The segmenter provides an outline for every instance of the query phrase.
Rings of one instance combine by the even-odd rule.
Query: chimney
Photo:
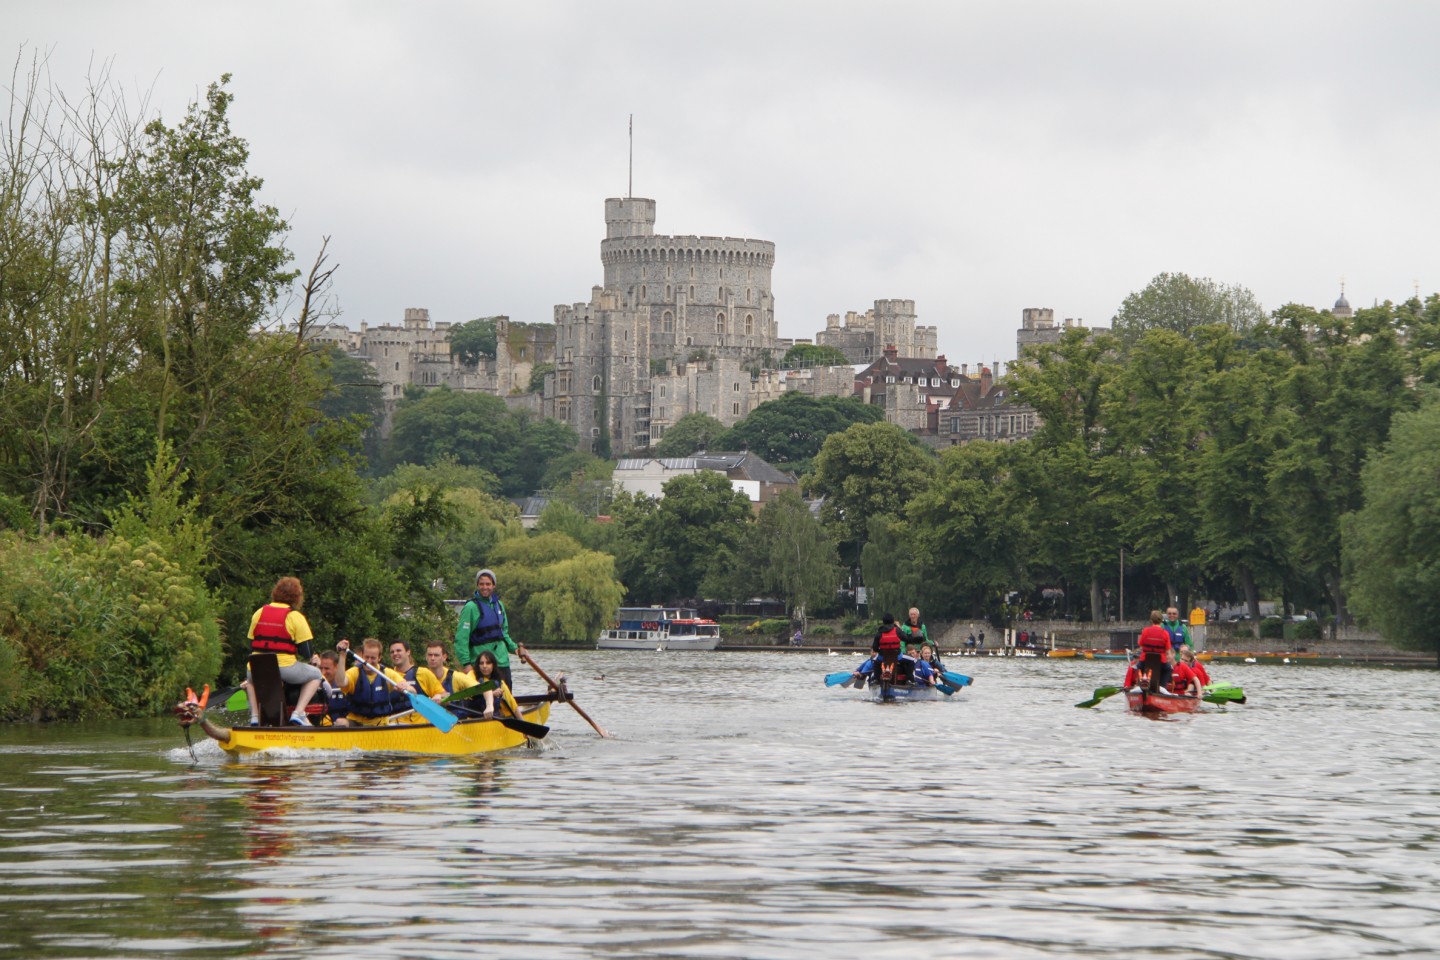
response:
[[[898,357],[898,349],[894,344],[885,346],[884,353],[887,362],[895,362]]]
[[[992,386],[992,375],[990,369],[982,366],[980,369],[980,374],[981,396],[988,395]]]
[[[963,377],[968,377],[968,364],[962,363],[960,366],[960,372]]]

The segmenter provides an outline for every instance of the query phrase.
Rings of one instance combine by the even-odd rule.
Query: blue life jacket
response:
[[[470,637],[470,642],[472,649],[478,645],[487,644],[503,641],[505,618],[503,606],[498,597],[494,595],[487,602],[477,591],[470,601],[476,606],[478,615]]]
[[[380,677],[363,664],[358,667],[360,673],[350,697],[351,711],[363,717],[374,718],[386,716],[409,708],[408,697],[390,685],[385,678]]]
[[[913,675],[916,680],[928,684],[929,680],[935,675],[936,671],[933,665],[922,660],[917,659],[913,669]]]
[[[327,684],[328,689],[326,703],[328,715],[333,719],[344,717],[352,712],[352,704],[349,696],[343,693],[341,689]]]
[[[1170,633],[1172,649],[1178,650],[1185,645],[1185,636],[1183,626],[1178,620],[1172,624],[1162,623],[1162,626]]]

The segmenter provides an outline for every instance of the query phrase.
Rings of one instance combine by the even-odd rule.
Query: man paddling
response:
[[[402,641],[392,641],[389,650],[392,666],[416,689],[435,700],[443,699],[447,692],[440,681],[428,667],[418,666],[414,661],[408,644]]]

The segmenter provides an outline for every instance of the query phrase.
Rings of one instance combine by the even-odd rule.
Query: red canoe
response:
[[[1137,713],[1187,713],[1196,711],[1202,701],[1200,697],[1195,697],[1161,693],[1148,693],[1137,690],[1126,691],[1128,705],[1130,710]]]

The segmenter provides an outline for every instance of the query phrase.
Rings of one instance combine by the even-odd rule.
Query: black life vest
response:
[[[292,609],[287,605],[271,603],[261,608],[259,619],[255,625],[251,648],[252,652],[272,653],[295,656],[297,652],[296,643],[286,627],[285,621]]]

